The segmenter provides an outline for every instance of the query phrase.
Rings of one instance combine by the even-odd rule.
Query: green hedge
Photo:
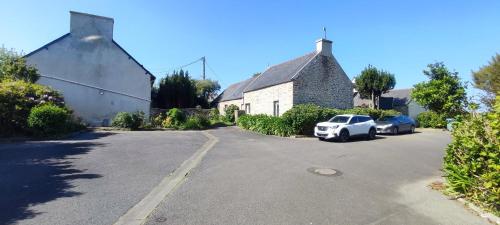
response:
[[[365,108],[357,108],[341,110],[340,109],[326,108],[320,107],[313,104],[305,104],[301,105],[296,105],[282,115],[283,119],[286,124],[290,125],[292,130],[291,133],[296,134],[309,135],[313,133],[314,126],[319,122],[327,120],[334,116],[342,114],[350,114],[369,115],[375,120],[383,116],[388,115],[398,115],[399,112],[392,110],[380,110]]]
[[[22,81],[5,81],[0,83],[0,136],[11,136],[30,133],[30,130],[28,126],[28,117],[33,107],[49,103],[57,106],[64,107],[62,95],[48,87],[42,85],[30,83]]]
[[[46,104],[37,106],[32,109],[28,118],[28,125],[31,130],[38,136],[51,136],[63,133],[65,133],[67,125],[70,123],[70,114],[66,108],[61,107],[50,104]]]
[[[378,110],[363,108],[358,108],[342,110],[329,108],[324,108],[311,104],[306,104],[302,105],[296,105],[291,109],[284,113],[282,117],[278,117],[263,115],[245,115],[239,118],[237,122],[237,125],[243,128],[261,133],[281,136],[302,135],[309,135],[313,133],[314,127],[318,122],[325,121],[336,115],[343,114],[353,114],[368,115],[375,119],[385,115],[398,115],[398,112],[391,110]]]
[[[500,97],[497,97],[497,102],[495,110],[489,113],[480,115],[473,114],[456,123],[452,132],[452,141],[447,147],[443,165],[448,186],[450,191],[462,194],[468,199],[500,216]]]
[[[224,119],[227,123],[228,122],[234,123],[235,121],[235,111],[239,110],[238,106],[237,106],[233,104],[230,105],[224,109],[224,114],[225,112]]]
[[[417,118],[417,122],[419,127],[428,128],[445,128],[447,124],[446,120],[446,116],[432,111],[426,111],[428,112],[423,112],[418,115]]]

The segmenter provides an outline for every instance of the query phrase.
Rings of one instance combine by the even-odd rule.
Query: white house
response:
[[[70,32],[32,52],[25,56],[27,63],[36,67],[41,75],[38,83],[49,86],[61,92],[65,99],[66,104],[73,110],[75,114],[88,124],[98,126],[102,125],[107,126],[116,114],[123,111],[130,112],[141,111],[149,116],[151,99],[151,88],[155,77],[117,43],[113,39],[113,28],[114,20],[110,18],[71,11]]]

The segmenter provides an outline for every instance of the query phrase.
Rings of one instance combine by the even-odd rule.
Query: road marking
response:
[[[203,130],[202,134],[208,138],[208,141],[189,158],[181,164],[181,166],[162,180],[155,188],[138,203],[130,209],[115,222],[114,225],[141,225],[145,223],[147,218],[150,214],[166,196],[173,192],[178,185],[182,183],[191,170],[198,165],[209,150],[218,142],[218,138]]]

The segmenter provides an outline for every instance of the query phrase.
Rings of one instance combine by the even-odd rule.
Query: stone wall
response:
[[[225,111],[224,110],[226,106],[232,105],[232,104],[237,106],[241,109],[243,103],[243,99],[235,99],[237,100],[232,100],[220,102],[217,105],[218,110],[221,115],[225,115]]]
[[[292,81],[287,83],[281,84],[273,86],[250,92],[244,93],[244,98],[243,104],[250,103],[250,114],[264,114],[273,115],[273,106],[274,101],[279,101],[279,115],[281,115],[288,110],[293,106],[293,91],[294,86]]]
[[[334,57],[330,57],[319,54],[298,74],[297,74],[293,83],[293,105],[311,103],[324,107],[344,109],[353,107],[353,88],[352,83],[339,64]]]

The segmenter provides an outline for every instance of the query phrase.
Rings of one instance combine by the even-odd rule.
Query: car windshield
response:
[[[396,117],[392,116],[385,116],[383,117],[378,119],[378,121],[393,121],[397,118]]]
[[[339,123],[347,123],[347,121],[348,121],[350,117],[346,116],[336,116],[332,118],[328,121],[330,122]]]

